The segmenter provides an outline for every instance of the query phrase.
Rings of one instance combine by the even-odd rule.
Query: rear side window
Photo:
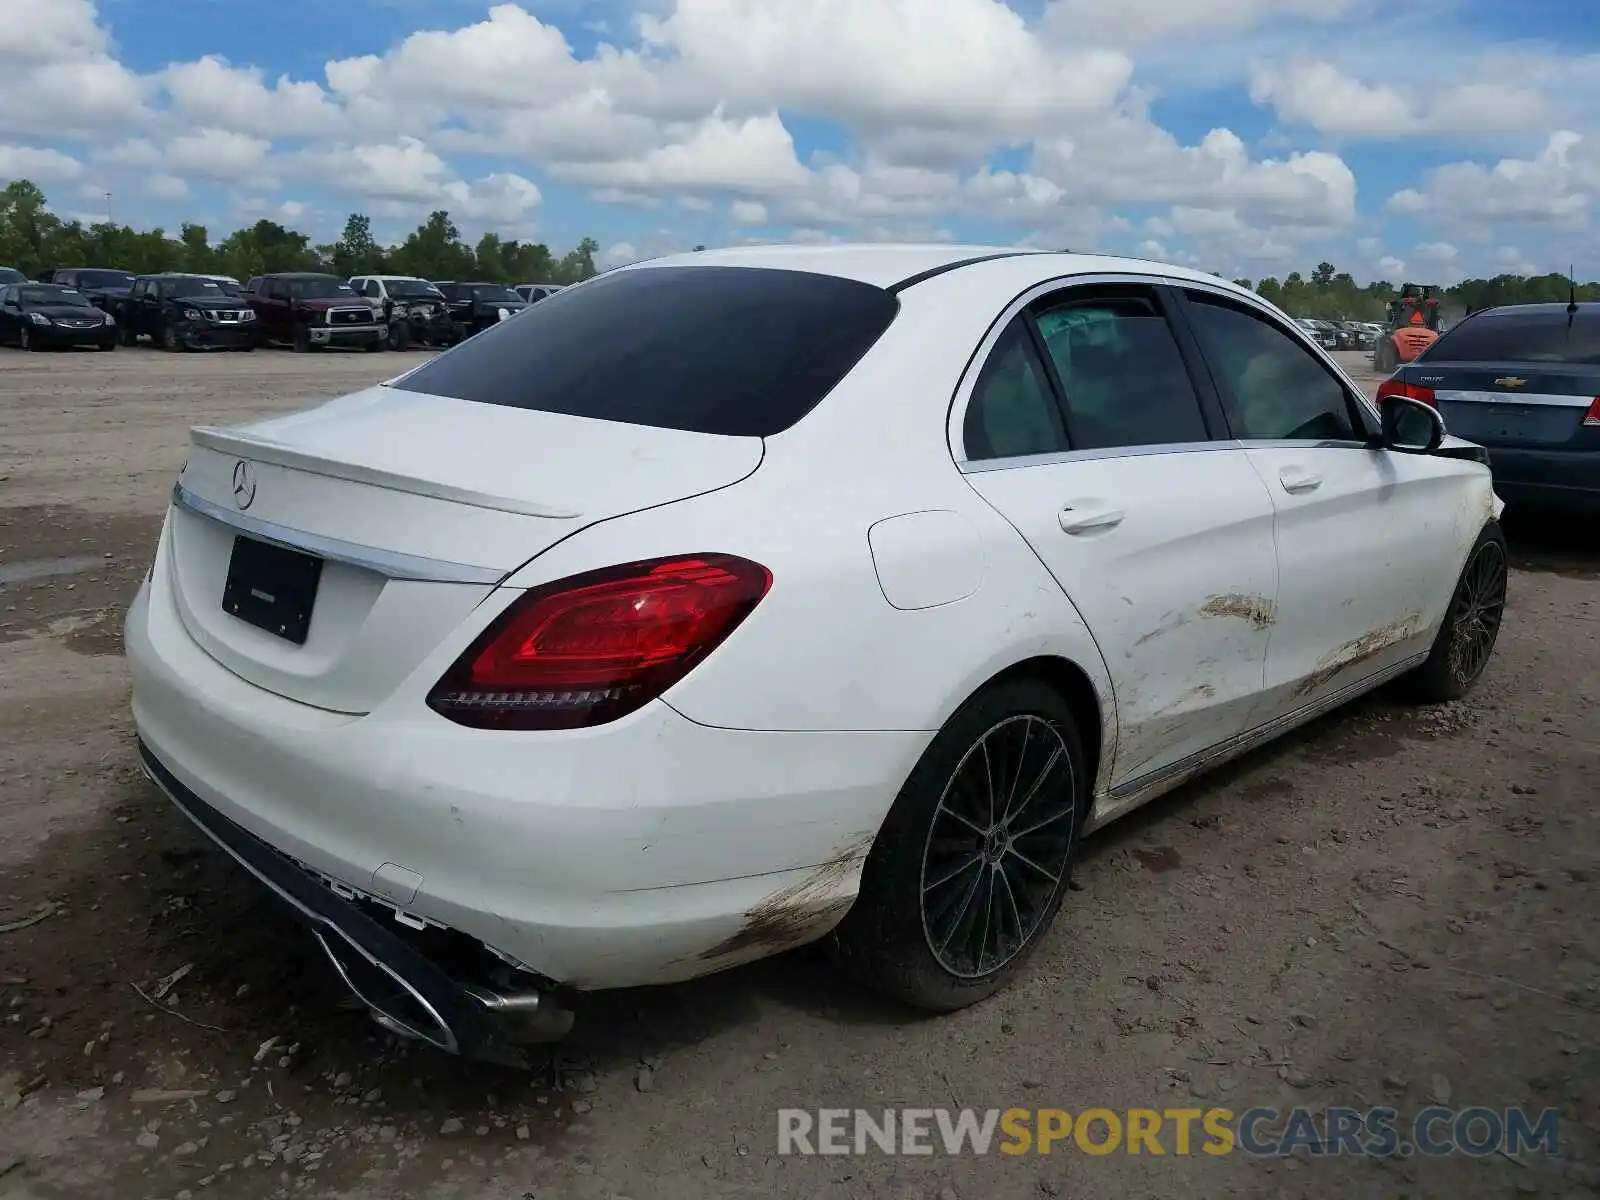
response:
[[[1060,412],[1023,317],[1015,318],[999,339],[976,384],[964,416],[963,437],[967,459],[975,461],[1057,453],[1070,448]]]
[[[414,371],[399,385],[410,391],[512,407],[711,434],[766,437],[788,429],[817,405],[881,336],[898,312],[898,301],[883,288],[834,276],[776,269],[689,266],[633,268],[604,275],[548,297],[510,321],[500,323]]]
[[[1466,319],[1446,333],[1420,357],[1431,362],[1507,362],[1524,361],[1600,365],[1600,311],[1582,309],[1570,319],[1564,309],[1534,313],[1490,312]]]
[[[1145,288],[1063,299],[1051,297],[1036,314],[1037,324],[1062,386],[1070,416],[1073,448],[1083,450],[1199,442],[1209,438],[1196,391],[1173,334]]]

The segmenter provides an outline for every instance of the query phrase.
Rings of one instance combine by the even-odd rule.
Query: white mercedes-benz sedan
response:
[[[195,428],[150,572],[126,621],[135,720],[145,769],[176,805],[308,922],[341,976],[388,1028],[467,1055],[522,1062],[524,1045],[561,1036],[582,991],[684,980],[826,938],[842,964],[875,987],[924,1009],[951,1010],[992,994],[1021,968],[1055,919],[1082,836],[1202,771],[1392,679],[1425,701],[1460,697],[1486,669],[1502,619],[1508,564],[1485,452],[1448,435],[1435,409],[1399,396],[1376,408],[1307,334],[1259,296],[1214,277],[1152,262],[1010,249],[875,246],[749,248],[651,260],[569,288],[385,385],[237,429]]]

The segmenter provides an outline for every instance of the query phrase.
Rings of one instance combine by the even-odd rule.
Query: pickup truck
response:
[[[372,352],[385,348],[389,330],[371,304],[352,289],[348,283],[334,275],[314,273],[276,273],[253,278],[254,291],[247,290],[243,295],[256,315],[263,340],[290,345],[297,353],[334,346],[356,346]]]

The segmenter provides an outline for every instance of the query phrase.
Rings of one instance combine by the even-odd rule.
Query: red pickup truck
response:
[[[290,345],[298,353],[333,346],[358,346],[371,352],[384,349],[388,330],[371,304],[357,294],[346,282],[333,275],[309,273],[279,273],[253,278],[245,295],[258,320],[261,337],[266,341]]]

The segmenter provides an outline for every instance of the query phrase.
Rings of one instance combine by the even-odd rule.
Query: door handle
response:
[[[1058,515],[1059,524],[1064,532],[1074,535],[1112,528],[1120,524],[1126,515],[1123,511],[1102,505],[1069,505],[1063,506]]]
[[[1286,492],[1296,494],[1313,491],[1321,485],[1322,477],[1316,473],[1293,467],[1288,467],[1280,470],[1280,481]]]

